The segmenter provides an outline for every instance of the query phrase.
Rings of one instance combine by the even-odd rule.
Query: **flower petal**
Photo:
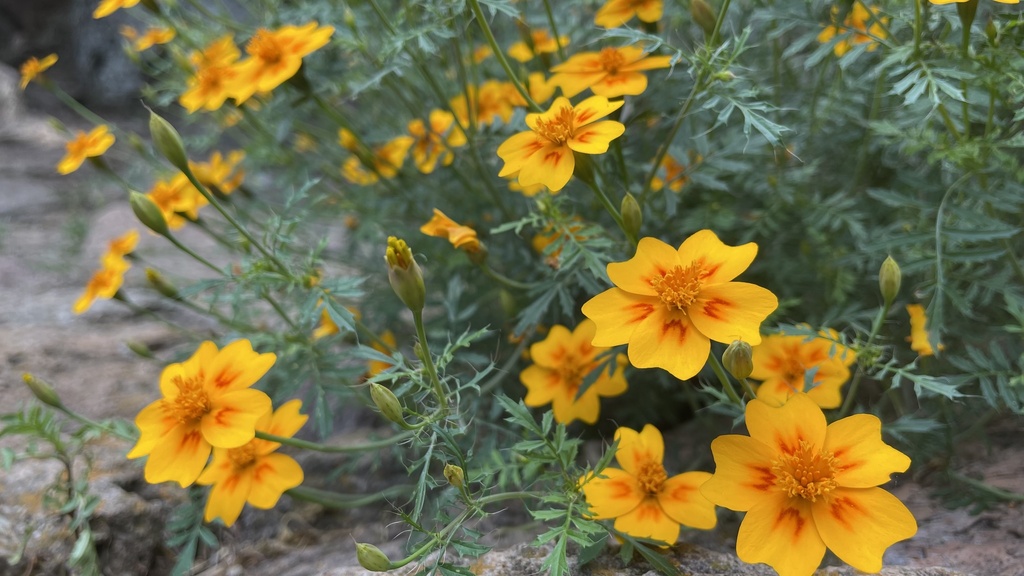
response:
[[[599,347],[607,347],[625,344],[629,341],[636,328],[658,308],[665,308],[658,297],[638,296],[617,288],[612,288],[593,297],[583,305],[582,311],[585,316],[594,321],[597,327],[592,344]]]
[[[651,237],[641,238],[633,257],[623,262],[615,262],[607,264],[607,271],[610,279],[618,288],[634,294],[657,296],[657,291],[652,287],[651,280],[665,275],[680,263],[678,257],[676,249],[658,239]]]
[[[536,364],[551,368],[560,368],[569,354],[570,341],[573,335],[566,326],[559,325],[553,325],[549,331],[545,339],[530,345],[530,359]]]
[[[544,184],[553,192],[561,190],[572,177],[575,166],[575,159],[572,151],[568,146],[552,143],[547,143],[526,160],[519,172],[518,181],[521,186],[528,186],[538,184]]]
[[[263,392],[251,389],[242,389],[223,394],[215,398],[210,412],[201,418],[201,427],[203,436],[211,445],[222,448],[232,448],[241,446],[254,438],[256,421],[273,408],[270,398]]]
[[[539,407],[550,403],[563,390],[564,384],[560,373],[556,370],[535,364],[529,366],[520,373],[520,381],[528,390],[524,403],[531,407]]]
[[[701,493],[714,504],[736,511],[748,511],[775,492],[775,476],[772,472],[772,462],[777,456],[768,445],[748,436],[738,435],[722,435],[712,441],[711,447],[716,466],[715,472],[709,480],[700,487]]]
[[[510,176],[520,171],[528,159],[550,142],[535,132],[531,131],[525,131],[516,134],[505,140],[497,149],[497,154],[505,163],[499,174],[500,178]]]
[[[249,504],[259,509],[268,509],[275,506],[280,497],[284,492],[301,484],[304,479],[304,474],[300,465],[291,457],[276,453],[261,457],[254,465],[252,473],[253,481],[248,497]]]
[[[224,348],[205,366],[206,381],[211,390],[226,392],[250,387],[266,374],[276,361],[276,355],[272,353],[259,354],[254,351],[249,340],[244,339],[233,342]]]
[[[717,522],[717,517],[714,504],[701,494],[700,486],[713,476],[709,472],[693,471],[674,476],[665,481],[661,491],[657,496],[658,503],[664,512],[675,522],[691,527],[701,529],[709,529],[714,528]]]
[[[607,519],[619,517],[635,509],[644,499],[645,495],[638,485],[635,477],[626,471],[615,468],[606,468],[599,473],[607,478],[591,478],[583,486],[583,491],[590,509],[590,513],[594,519]]]
[[[234,472],[213,485],[209,493],[204,515],[204,521],[210,522],[219,517],[226,526],[232,526],[239,516],[250,494],[253,483],[253,469],[245,468]]]
[[[648,78],[641,72],[619,71],[618,73],[612,74],[608,74],[599,81],[594,83],[590,86],[595,94],[611,98],[628,95],[637,95],[641,94],[646,90],[648,83]]]
[[[748,511],[739,528],[736,547],[738,557],[746,563],[765,563],[775,569],[780,576],[809,576],[820,564],[825,552],[825,545],[815,526],[809,502],[801,498],[789,498],[780,492],[776,492]]]
[[[648,538],[672,545],[678,540],[680,525],[669,517],[662,509],[655,498],[647,497],[638,506],[628,513],[617,518],[614,524],[615,529],[635,537]]]
[[[824,446],[825,450],[832,452],[838,466],[836,479],[840,486],[851,488],[866,488],[873,487],[889,482],[891,474],[907,471],[911,462],[910,458],[883,442],[881,434],[881,422],[877,417],[867,414],[858,414],[836,421],[828,426]]]
[[[757,244],[751,242],[740,246],[733,247],[725,244],[710,230],[705,229],[695,233],[686,239],[678,249],[679,261],[684,267],[696,262],[701,262],[704,273],[703,280],[705,284],[716,284],[730,281],[747,269],[757,254],[758,249]]]
[[[584,126],[575,130],[572,136],[566,143],[568,147],[582,154],[603,154],[608,151],[608,144],[627,130],[623,123],[612,120],[606,120]]]
[[[144,474],[146,481],[153,484],[169,481],[176,481],[183,488],[189,486],[196,480],[207,463],[212,447],[203,437],[198,427],[178,426],[171,430],[153,449],[146,464]]]
[[[623,106],[624,101],[620,100],[616,101],[610,101],[604,96],[595,95],[584,100],[574,107],[575,119],[575,125],[577,129],[588,124],[605,117]]]
[[[710,342],[707,337],[694,327],[687,315],[679,311],[669,311],[663,306],[655,305],[650,315],[640,322],[630,337],[627,351],[630,362],[638,368],[647,368],[656,367],[664,369],[680,380],[686,380],[697,375],[706,363],[710,349]]]
[[[773,407],[756,399],[748,403],[746,409],[746,425],[751,437],[766,444],[777,454],[792,454],[799,448],[801,441],[806,441],[816,451],[821,450],[826,440],[826,420],[820,408],[804,394],[794,395],[784,406]]]
[[[738,282],[728,282],[704,287],[695,302],[687,308],[687,312],[694,325],[707,337],[718,342],[729,343],[735,340],[741,340],[755,346],[761,342],[760,325],[778,306],[778,301],[775,295],[767,289],[753,284]]]
[[[615,437],[618,443],[615,459],[624,470],[633,475],[637,474],[643,464],[650,462],[662,463],[664,454],[664,447],[663,438],[659,430],[652,425],[648,424],[639,432],[627,427],[621,427],[616,430]]]
[[[824,542],[838,557],[858,570],[871,573],[879,572],[882,568],[882,557],[886,549],[894,543],[910,538],[917,532],[917,524],[912,514],[900,500],[881,488],[853,489],[839,488],[829,494],[830,498],[824,499],[812,504],[813,517],[819,533]]]
[[[137,458],[151,453],[154,448],[159,444],[169,432],[180,424],[178,419],[168,414],[164,409],[163,400],[157,400],[141,410],[136,417],[135,422],[140,432],[139,438],[136,444],[126,456],[130,459]]]

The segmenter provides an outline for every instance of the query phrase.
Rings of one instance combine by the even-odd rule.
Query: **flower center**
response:
[[[569,394],[570,398],[575,399],[578,390],[585,376],[588,372],[574,357],[566,357],[563,362],[559,370],[559,374],[564,386]]]
[[[575,117],[575,112],[573,108],[568,106],[563,106],[554,117],[549,120],[541,119],[537,121],[536,132],[556,144],[561,145],[573,137]]]
[[[785,380],[791,384],[799,384],[798,389],[802,391],[805,373],[805,368],[798,358],[791,356],[783,360],[782,370]]]
[[[826,495],[838,486],[835,476],[838,465],[835,458],[831,452],[816,452],[808,442],[801,440],[799,448],[791,454],[783,454],[772,462],[772,471],[775,476],[776,486],[787,493],[791,497],[797,496],[813,502],[818,498]]]
[[[602,49],[599,55],[603,69],[613,75],[618,73],[618,71],[625,63],[625,59],[619,51],[612,47],[607,47]]]
[[[661,490],[665,481],[668,477],[662,464],[649,458],[640,463],[636,475],[637,481],[641,489],[647,494],[651,496],[657,495]]]
[[[650,280],[651,285],[668,308],[685,312],[688,307],[696,300],[700,293],[703,282],[703,267],[697,262],[685,268],[677,265],[660,277],[655,277]]]
[[[202,373],[190,378],[184,378],[176,375],[171,381],[179,390],[178,396],[171,400],[164,400],[164,408],[181,423],[194,423],[211,411],[211,403],[208,395],[203,386],[204,379]]]
[[[240,447],[229,449],[227,454],[228,458],[232,463],[236,469],[243,469],[253,464],[256,459],[256,448],[254,442],[250,442]]]
[[[279,62],[283,56],[283,52],[280,46],[268,30],[260,28],[250,40],[246,47],[246,51],[251,55],[260,59],[269,64],[275,64]]]

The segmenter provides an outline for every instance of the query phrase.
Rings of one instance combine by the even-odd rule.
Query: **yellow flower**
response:
[[[712,529],[717,521],[714,504],[702,495],[698,488],[712,476],[709,472],[693,471],[669,477],[663,465],[664,445],[662,435],[656,427],[648,424],[639,433],[632,429],[623,427],[614,432],[618,443],[615,458],[621,468],[606,468],[599,474],[605,478],[590,476],[584,478],[582,488],[594,519],[615,519],[614,528],[635,537],[650,538],[672,545],[677,541],[681,524],[697,529]]]
[[[555,83],[553,78],[545,79],[544,73],[538,72],[532,72],[528,75],[527,84],[529,93],[532,99],[538,103],[544,103],[551,99],[558,87]]]
[[[450,105],[461,125],[468,126],[470,122],[471,114],[477,124],[488,125],[500,118],[504,123],[508,123],[514,113],[514,106],[524,106],[525,102],[512,83],[489,80],[478,86],[468,86],[469,104],[467,104],[467,94],[461,94],[450,101]]]
[[[74,304],[73,310],[76,315],[86,312],[96,299],[112,299],[123,284],[124,275],[131,265],[119,255],[108,253],[101,260],[102,267],[96,271],[86,285],[84,292]]]
[[[493,55],[493,52],[490,46],[486,44],[476,46],[472,54],[472,58],[474,63],[480,63]]]
[[[736,247],[726,246],[711,230],[701,230],[688,238],[676,249],[658,239],[647,237],[640,240],[635,256],[626,262],[610,263],[607,268],[610,279],[616,286],[594,297],[582,306],[582,313],[596,322],[598,330],[593,343],[597,346],[615,346],[628,343],[628,358],[636,368],[661,367],[683,381],[695,376],[706,363],[710,350],[710,340],[726,343],[741,340],[753,345],[761,343],[759,324],[778,307],[778,300],[769,290],[753,284],[731,281],[750,265],[757,253],[757,244],[751,243]]]
[[[605,28],[615,28],[621,26],[636,16],[643,22],[652,23],[660,20],[663,12],[663,0],[608,0],[598,11],[595,16],[595,24]]]
[[[515,178],[516,174],[512,176],[514,177],[508,181],[508,186],[510,190],[520,193],[527,197],[532,197],[548,190],[544,184],[535,184],[527,186],[521,185]]]
[[[450,165],[454,159],[452,148],[465,145],[467,141],[465,134],[457,125],[453,127],[454,117],[451,113],[441,110],[432,110],[429,116],[429,129],[421,119],[414,119],[408,123],[408,130],[415,140],[412,146],[412,156],[415,164],[422,174],[429,174],[433,172],[439,160],[445,166]]]
[[[190,161],[189,166],[195,176],[202,184],[218,193],[226,195],[238,188],[244,180],[245,173],[239,166],[245,156],[244,151],[235,150],[228,153],[226,158],[218,151],[214,152],[207,162],[198,163]]]
[[[593,347],[591,341],[595,332],[595,327],[592,321],[584,319],[571,333],[566,326],[554,325],[544,340],[531,345],[530,354],[533,364],[520,372],[520,381],[529,390],[524,400],[526,406],[537,407],[551,404],[555,420],[560,423],[568,424],[577,419],[592,425],[597,421],[600,407],[600,397],[611,397],[621,395],[627,388],[624,370],[627,363],[625,355],[619,353],[615,358],[616,367],[611,375],[605,368],[603,360],[597,357],[608,349]],[[596,369],[602,369],[596,379],[581,396],[577,395],[583,380]]]
[[[664,186],[666,180],[668,183],[668,188],[674,192],[681,192],[689,181],[688,173],[695,169],[697,165],[703,161],[703,156],[692,150],[688,152],[689,161],[689,165],[682,164],[670,155],[666,155],[662,161],[661,166],[665,172],[665,180],[658,176],[652,179],[651,185],[651,189],[655,191],[661,190]]]
[[[343,164],[341,170],[343,177],[356,185],[367,185],[375,183],[382,177],[390,179],[397,175],[403,164],[414,142],[414,138],[410,136],[399,136],[379,147],[374,150],[374,157],[373,164],[375,171],[367,169],[358,156],[349,157]],[[344,145],[345,138],[341,138]]]
[[[271,399],[264,393],[250,388],[275,364],[276,356],[272,353],[259,354],[253,350],[249,341],[244,339],[233,342],[221,350],[211,341],[204,341],[191,358],[184,362],[168,365],[160,375],[160,387],[163,397],[142,409],[134,420],[141,434],[127,458],[149,457],[145,467],[145,479],[151,483],[174,481],[185,487],[195,482],[206,465],[213,446],[220,448],[239,448],[253,439],[257,421],[272,409]]]
[[[554,73],[550,82],[560,87],[565,97],[572,97],[589,88],[596,94],[610,98],[627,95],[638,95],[644,92],[648,84],[647,76],[640,71],[669,67],[671,56],[645,56],[643,49],[634,45],[620,48],[607,47],[598,52],[586,52],[577,54],[551,69]]]
[[[190,114],[202,109],[210,111],[219,109],[230,95],[230,84],[238,72],[234,65],[241,55],[230,34],[214,41],[201,52],[192,52],[189,59],[195,68],[195,73],[187,81],[188,89],[179,97],[179,102]]]
[[[74,172],[82,165],[86,158],[102,156],[114,143],[116,139],[105,124],[96,127],[87,134],[81,131],[77,132],[75,138],[66,143],[66,153],[57,166],[58,173],[65,175]]]
[[[850,377],[849,367],[856,361],[856,352],[836,342],[839,334],[833,330],[820,332],[821,337],[809,337],[797,335],[771,335],[764,337],[761,344],[753,348],[753,371],[749,378],[764,381],[756,390],[758,399],[776,406],[783,405],[792,395],[803,392],[821,408],[839,408],[842,399],[840,389]],[[807,390],[807,376],[813,373],[813,389]]]
[[[470,253],[478,252],[481,246],[475,230],[467,226],[460,225],[452,220],[439,210],[434,207],[432,219],[422,226],[419,230],[424,234],[449,240],[454,247]]]
[[[197,219],[199,209],[209,203],[206,199],[188,180],[183,174],[179,173],[169,180],[158,180],[146,195],[159,208],[168,226],[172,229],[178,229],[185,225],[185,219],[182,215],[193,221]]]
[[[866,50],[873,51],[878,47],[877,39],[883,39],[887,37],[884,26],[888,24],[889,19],[878,15],[880,9],[876,7],[867,8],[859,2],[854,2],[841,27],[836,22],[839,12],[838,6],[833,6],[831,16],[833,24],[823,29],[816,39],[821,43],[829,42],[834,37],[846,34],[852,30],[852,35],[835,43],[834,52],[836,56],[841,56],[852,48],[852,44],[871,43]]]
[[[533,48],[524,41],[514,43],[508,50],[509,56],[521,62],[527,62],[533,59],[537,55],[545,53],[553,53],[557,51],[559,43],[563,48],[569,44],[569,38],[566,36],[559,36],[557,43],[547,30],[542,29],[530,31],[530,37]]]
[[[910,317],[911,331],[911,336],[906,339],[911,342],[911,349],[918,352],[919,356],[929,356],[934,355],[934,350],[931,344],[931,339],[927,327],[928,321],[925,310],[920,304],[907,304],[906,309]],[[940,351],[945,349],[944,345],[939,342],[938,347]]]
[[[237,64],[236,75],[231,81],[232,95],[238,105],[246,101],[255,93],[269,92],[295,75],[301,66],[303,57],[326,45],[334,31],[334,27],[328,26],[321,27],[314,21],[301,26],[285,25],[273,31],[262,28],[258,29],[245,47],[250,57]]]
[[[545,184],[553,193],[561,190],[572,176],[575,168],[574,152],[585,154],[598,154],[606,152],[611,141],[624,133],[625,125],[613,120],[597,121],[621,107],[622,101],[610,102],[604,96],[592,96],[573,107],[568,98],[558,97],[547,112],[527,114],[525,120],[531,130],[513,135],[499,146],[497,154],[506,162],[498,176],[504,177],[518,174],[518,180],[521,185]]]
[[[574,223],[556,230],[555,230],[551,224],[546,225],[542,232],[535,235],[531,240],[531,246],[539,255],[544,253],[548,246],[560,240],[564,243],[551,251],[544,260],[551,267],[556,269],[560,266],[559,258],[565,242],[572,241],[579,242],[587,238],[578,232],[583,228],[583,223]],[[578,222],[582,220],[576,215],[573,220]]]
[[[140,37],[134,39],[133,48],[139,52],[146,50],[155,45],[164,44],[168,43],[174,39],[176,35],[176,31],[172,28],[150,28]]]
[[[133,252],[138,243],[139,235],[137,230],[133,229],[109,242],[107,254],[118,257],[122,257]]]
[[[40,60],[32,56],[20,65],[20,74],[21,78],[19,86],[21,90],[25,90],[29,83],[41,76],[43,72],[51,67],[57,62],[58,58],[56,54],[51,54]]]
[[[883,551],[894,543],[912,537],[918,528],[911,512],[896,498],[877,486],[888,482],[892,473],[903,472],[910,466],[910,458],[882,442],[880,420],[873,415],[859,414],[828,424],[820,408],[805,395],[799,393],[779,408],[756,399],[746,404],[746,424],[751,436],[726,435],[716,438],[711,445],[716,465],[715,473],[701,488],[701,492],[715,504],[746,513],[737,535],[737,554],[743,562],[769,564],[782,576],[810,576],[820,564],[827,546],[842,560],[862,572],[875,573],[881,570]]]
[[[301,484],[304,478],[302,468],[292,457],[275,453],[281,444],[254,438],[244,445],[233,448],[213,448],[213,459],[196,480],[199,485],[212,485],[205,508],[204,519],[208,523],[218,517],[229,527],[235,523],[246,502],[259,509],[269,509],[275,506],[280,497],[284,492]],[[308,421],[308,416],[299,413],[301,400],[291,400],[272,412],[268,411],[255,422],[255,430],[281,437],[291,437]]]
[[[380,334],[380,339],[384,345],[374,340],[371,344],[372,348],[386,355],[390,356],[397,345],[396,337],[391,330],[386,330]],[[383,372],[392,366],[392,362],[377,360],[369,360],[368,364],[366,377],[371,378]]]
[[[93,19],[100,19],[105,17],[120,9],[124,8],[125,9],[130,8],[138,4],[140,0],[101,0],[101,1],[93,13]]]

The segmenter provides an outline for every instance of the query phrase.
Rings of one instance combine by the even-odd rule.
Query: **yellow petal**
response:
[[[662,463],[664,454],[664,445],[661,433],[655,426],[648,424],[639,432],[625,426],[618,428],[615,433],[615,438],[618,442],[615,459],[623,469],[630,474],[636,475],[644,464],[649,462]]]
[[[554,192],[562,189],[572,177],[575,166],[575,161],[572,150],[568,146],[551,143],[547,143],[526,160],[519,172],[518,181],[523,187],[538,184],[544,184]]]
[[[530,345],[530,357],[533,362],[539,365],[551,368],[557,368],[561,366],[569,352],[571,345],[572,334],[567,327],[560,325],[553,325],[549,331],[545,340]]]
[[[704,272],[702,279],[705,284],[709,285],[727,282],[732,280],[747,269],[757,254],[758,246],[753,242],[736,247],[725,245],[712,230],[705,229],[697,232],[686,239],[678,249],[679,261],[684,267],[696,262],[700,262]]]
[[[917,524],[912,514],[900,500],[880,488],[853,489],[839,488],[829,494],[828,498],[812,504],[813,518],[823,542],[842,560],[862,572],[875,573],[882,569],[882,556],[886,549],[894,543],[910,538],[917,532]]]
[[[503,142],[497,149],[497,154],[505,163],[499,174],[500,178],[510,176],[520,171],[528,159],[550,142],[531,130],[514,135]]]
[[[820,564],[825,552],[825,545],[816,529],[809,502],[801,498],[788,498],[780,492],[775,493],[748,511],[739,528],[736,547],[738,557],[746,563],[765,563],[775,569],[780,576],[810,576]]]
[[[620,71],[614,74],[608,74],[599,81],[594,83],[590,86],[595,94],[610,98],[628,95],[637,95],[641,94],[645,91],[648,84],[648,80],[646,76],[639,72]]]
[[[651,280],[663,276],[674,267],[680,264],[675,249],[658,239],[651,237],[646,237],[639,240],[635,255],[627,261],[608,263],[607,270],[609,277],[616,286],[630,293],[657,297],[657,293],[652,286]]]
[[[615,529],[635,537],[648,538],[664,542],[669,545],[673,545],[678,540],[680,525],[669,517],[661,508],[655,498],[647,497],[638,506],[628,513],[616,519],[614,525]]]
[[[663,0],[644,0],[636,6],[636,12],[637,16],[641,21],[650,23],[655,22],[661,19],[663,11]]]
[[[141,433],[136,444],[126,456],[131,459],[147,455],[157,446],[170,431],[179,425],[177,418],[168,415],[164,409],[162,400],[157,400],[142,409],[136,417],[135,422]]]
[[[658,503],[662,509],[674,522],[698,529],[709,529],[714,528],[717,522],[717,517],[714,504],[700,493],[700,486],[712,477],[711,473],[700,471],[693,471],[674,476],[665,481],[661,490],[657,496]]]
[[[659,307],[665,307],[657,297],[635,295],[617,288],[612,288],[593,297],[582,306],[582,313],[594,322],[597,328],[592,342],[594,346],[605,347],[620,345],[628,342],[637,327]]]
[[[595,16],[595,25],[607,28],[615,28],[624,24],[632,18],[636,13],[632,0],[609,0],[598,11]]]
[[[588,154],[600,154],[607,151],[610,141],[622,135],[625,130],[624,124],[611,120],[593,123],[576,129],[573,134],[572,138],[567,141],[567,146],[577,152]]]
[[[246,468],[234,472],[213,485],[209,493],[204,515],[204,521],[210,522],[217,518],[221,519],[226,526],[232,526],[239,516],[250,493],[253,482],[253,472],[251,468]]]
[[[609,101],[606,97],[595,95],[584,100],[574,107],[575,121],[575,125],[577,128],[605,117],[623,106],[624,101],[620,100],[614,101]]]
[[[713,476],[699,488],[702,494],[714,504],[736,511],[748,511],[775,492],[775,476],[772,472],[772,461],[778,456],[768,445],[748,436],[738,435],[722,435],[712,441],[711,447],[716,466]]]
[[[687,312],[694,326],[707,337],[718,342],[729,343],[735,340],[741,340],[753,345],[761,343],[760,328],[761,324],[778,306],[778,299],[773,293],[762,287],[752,284],[740,282],[728,282],[702,288],[695,302],[687,308]]]
[[[208,386],[211,391],[227,392],[247,388],[251,386],[261,378],[272,367],[276,360],[276,356],[272,353],[258,354],[253,350],[250,341],[243,339],[231,343],[220,351],[205,368],[206,380]]]
[[[794,395],[783,407],[774,407],[758,400],[749,401],[746,410],[746,425],[751,437],[766,444],[778,454],[792,454],[799,448],[801,441],[805,441],[816,451],[821,450],[826,439],[826,420],[820,408],[804,394]]]
[[[864,488],[873,487],[889,482],[891,474],[907,471],[911,462],[910,458],[883,442],[881,434],[881,422],[876,416],[865,414],[857,414],[837,421],[829,425],[827,429],[824,449],[832,452],[838,466],[836,479],[840,486],[851,488]]]
[[[196,480],[207,463],[212,447],[203,437],[198,427],[178,426],[168,432],[153,449],[145,466],[145,480],[152,484],[168,481],[176,481],[183,488],[189,486]]]
[[[294,399],[283,404],[271,413],[267,413],[259,419],[255,425],[255,429],[275,436],[292,437],[308,420],[309,416],[300,413],[302,400]],[[280,444],[259,440],[257,453],[261,455],[267,454],[278,448]]]
[[[670,66],[672,58],[671,56],[648,56],[628,64],[622,68],[622,70],[633,71],[656,69],[665,68]],[[637,51],[641,50],[637,47]],[[624,48],[620,50],[626,50]]]
[[[196,485],[210,485],[220,481],[225,478],[234,473],[234,465],[229,456],[229,449],[218,448],[214,448],[212,452],[212,459],[196,480]]]
[[[583,490],[593,518],[598,519],[617,518],[635,509],[644,500],[645,495],[638,485],[635,477],[624,470],[613,468],[605,468],[600,474],[606,478],[592,478],[583,485]]]
[[[268,509],[275,506],[283,492],[300,485],[305,478],[301,467],[292,457],[275,453],[259,458],[252,469],[253,480],[248,498],[249,504],[259,509]]]
[[[257,420],[273,408],[269,396],[259,390],[243,389],[225,393],[213,399],[210,412],[201,418],[201,427],[203,436],[211,445],[222,448],[232,448],[241,446],[253,439]]]
[[[710,342],[706,336],[696,329],[686,314],[677,310],[669,311],[662,305],[654,305],[651,313],[638,324],[630,337],[627,351],[630,362],[638,368],[649,368],[656,367],[664,369],[680,380],[686,380],[697,375],[706,362],[710,351]]]
[[[520,382],[529,389],[523,403],[531,407],[539,407],[549,404],[563,389],[563,379],[557,370],[533,364],[529,366],[520,373]]]
[[[567,387],[562,388],[561,393],[556,394],[552,400],[552,409],[556,422],[566,424],[578,419],[587,424],[594,424],[597,420],[600,409],[600,401],[596,391],[592,385],[582,396],[576,398],[576,389]]]

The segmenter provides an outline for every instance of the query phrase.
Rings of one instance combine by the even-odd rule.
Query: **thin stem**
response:
[[[422,354],[421,359],[426,367],[431,384],[440,404],[442,414],[446,414],[448,410],[448,400],[437,373],[429,348],[422,318],[422,310],[413,311],[414,322]]]
[[[515,73],[497,42],[484,16],[479,4],[478,0],[469,0],[469,5],[491,48],[493,53],[509,79],[522,96],[527,103],[528,107],[531,112],[543,112],[541,108],[532,98]]]
[[[954,479],[961,482],[1004,500],[1015,501],[1020,501],[1024,502],[1024,494],[1010,491],[997,487],[954,471],[949,471],[949,475]]]
[[[372,494],[345,494],[303,486],[299,486],[285,492],[290,496],[296,499],[319,504],[327,508],[336,509],[349,509],[368,505],[379,501],[392,499],[410,494],[414,487],[406,485],[399,485],[388,487]]]
[[[723,367],[712,350],[709,354],[709,359],[713,370],[731,401],[741,408],[745,405],[742,400],[738,395]]]
[[[580,179],[584,181],[592,190],[598,198],[602,205],[625,235],[628,240],[636,247],[638,240],[634,234],[626,225],[618,208],[616,208],[610,199],[592,178],[582,177]]]
[[[169,240],[175,247],[184,252],[202,264],[214,271],[219,275],[224,275],[224,272],[218,267],[207,260],[184,245],[169,233],[163,236]]]
[[[294,330],[298,331],[298,327],[292,320],[284,310],[282,306],[270,295],[268,291],[263,291],[262,298],[267,301],[280,317]]]
[[[297,448],[327,453],[354,453],[380,449],[388,447],[410,438],[415,434],[411,432],[402,432],[385,439],[358,444],[354,444],[342,446],[331,446],[309,441],[275,435],[256,430],[255,434],[256,438]]]
[[[534,285],[517,281],[509,278],[495,271],[484,262],[479,266],[484,273],[484,274],[508,288],[519,290],[528,290],[534,287]]]
[[[966,77],[961,83],[963,94],[962,108],[963,122],[963,138],[969,139],[971,131],[970,127],[969,104],[969,85]],[[971,30],[970,26],[964,25],[962,30],[961,49],[961,56],[965,62],[965,67],[969,58],[970,38]]]
[[[138,440],[137,436],[129,434],[106,425],[74,412],[62,404],[56,407],[56,408],[68,416],[81,423],[90,427],[96,428],[102,431],[127,441],[134,442]]]
[[[846,393],[846,397],[836,418],[840,419],[848,415],[852,407],[861,381],[865,372],[864,367],[859,365],[856,373],[854,376]],[[866,341],[864,347],[866,349],[870,347],[877,336],[892,305],[892,301],[886,300],[873,321],[872,328]]]
[[[915,58],[919,55],[921,42],[923,21],[922,16],[922,10],[921,5],[925,0],[913,0],[914,4],[913,42],[913,54]]]
[[[739,380],[746,394],[752,399],[757,399],[756,394],[748,378],[744,378]]]
[[[561,43],[557,26],[549,0],[544,0],[544,4],[546,15],[548,20],[552,35],[556,43],[558,56],[562,62],[567,58],[564,52],[564,48]]]

